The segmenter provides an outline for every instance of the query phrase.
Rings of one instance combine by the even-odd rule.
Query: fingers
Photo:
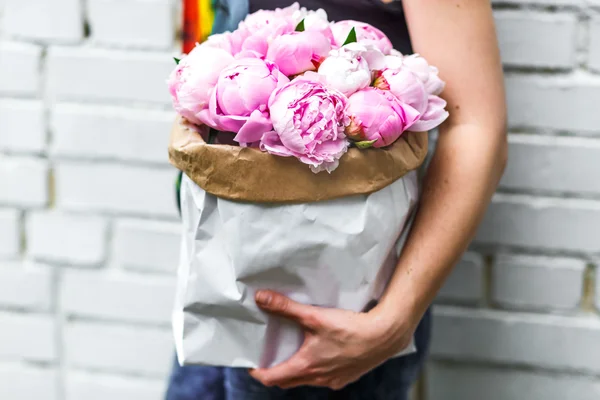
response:
[[[249,371],[251,376],[266,386],[275,386],[286,389],[302,386],[327,387],[333,390],[339,390],[343,388],[360,377],[360,375],[352,378],[345,376],[333,376],[330,374],[326,374],[314,372],[310,373],[294,372],[295,368],[287,368],[277,371],[273,371],[276,367],[269,369],[257,369]]]
[[[259,381],[266,386],[292,387],[288,384],[293,381],[297,381],[299,377],[306,377],[308,373],[308,363],[304,362],[303,359],[295,355],[288,360],[273,367],[265,369],[256,369],[250,370],[250,375],[255,379]]]
[[[350,382],[343,379],[338,378],[334,378],[327,376],[314,375],[314,376],[296,378],[288,381],[282,382],[276,385],[277,386],[283,389],[288,389],[297,387],[301,386],[324,387],[334,390],[339,390],[347,386]]]
[[[275,292],[267,290],[261,290],[256,293],[255,300],[258,306],[265,311],[276,314],[295,321],[302,326],[311,330],[317,330],[320,326],[318,315],[319,311],[318,307],[302,304],[294,301],[285,296]]]

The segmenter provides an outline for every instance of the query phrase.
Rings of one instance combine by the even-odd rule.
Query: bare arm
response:
[[[388,288],[378,306],[368,313],[361,313],[303,305],[274,292],[262,291],[257,293],[256,301],[264,309],[292,319],[305,328],[305,339],[301,349],[287,361],[273,368],[253,370],[252,375],[265,384],[286,387],[305,385],[327,386],[336,389],[347,385],[403,349],[412,337],[419,321],[453,266],[469,243],[500,178],[507,158],[505,123],[506,116],[502,72],[489,0],[402,0],[415,49],[440,70],[441,76],[448,83],[443,95],[448,102],[450,117],[441,128],[436,152],[425,178],[421,203],[413,227]]]
[[[448,83],[442,96],[448,101],[449,119],[441,127],[436,151],[425,179],[420,207],[411,232],[398,264],[395,274],[381,303],[380,310],[389,320],[389,314],[400,312],[402,316],[410,315],[416,320],[420,319],[450,271],[471,240],[502,174],[507,158],[507,146],[505,124],[506,114],[502,72],[491,9],[489,0],[402,0],[415,51],[439,68],[441,77]]]

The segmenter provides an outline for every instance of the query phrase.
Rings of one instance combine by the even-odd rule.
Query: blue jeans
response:
[[[191,366],[181,367],[175,362],[165,400],[286,400],[290,399],[315,400],[329,400],[333,399],[354,400],[407,400],[410,388],[417,378],[425,359],[429,345],[431,325],[431,316],[428,310],[415,333],[417,352],[406,356],[392,359],[364,375],[357,381],[338,391],[314,387],[301,387],[285,390],[274,387],[265,387],[250,376],[246,369],[199,366]]]

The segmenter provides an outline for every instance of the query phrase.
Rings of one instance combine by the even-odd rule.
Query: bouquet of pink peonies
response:
[[[180,188],[183,230],[176,305],[173,324],[180,363],[243,367],[272,366],[290,357],[302,344],[302,333],[296,325],[261,312],[253,302],[254,291],[265,288],[280,291],[295,300],[317,305],[364,311],[381,296],[393,271],[418,198],[417,170],[427,153],[427,133],[448,118],[445,101],[438,96],[444,87],[437,70],[418,55],[404,55],[394,50],[390,40],[377,28],[358,21],[329,22],[323,10],[309,11],[296,5],[284,9],[262,10],[247,16],[235,31],[213,35],[180,60],[168,81],[175,109],[180,115],[173,128],[169,151],[171,163],[186,174]]]
[[[329,22],[324,11],[309,11],[293,6],[273,11],[259,11],[248,16],[235,31],[212,36],[179,61],[168,82],[175,109],[190,122],[229,134],[231,140],[243,147],[253,147],[277,156],[294,157],[306,164],[315,172],[335,170],[341,159],[351,145],[361,149],[372,147],[379,148],[391,145],[406,131],[428,131],[447,119],[446,103],[438,96],[444,87],[437,70],[418,55],[403,55],[393,49],[390,41],[381,31],[367,24],[354,21]]]

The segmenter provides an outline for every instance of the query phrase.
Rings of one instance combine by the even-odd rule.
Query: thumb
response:
[[[296,302],[281,294],[268,290],[260,290],[255,295],[255,300],[258,306],[265,311],[293,320],[302,326],[315,331],[319,326],[318,319],[318,311],[317,307]]]

